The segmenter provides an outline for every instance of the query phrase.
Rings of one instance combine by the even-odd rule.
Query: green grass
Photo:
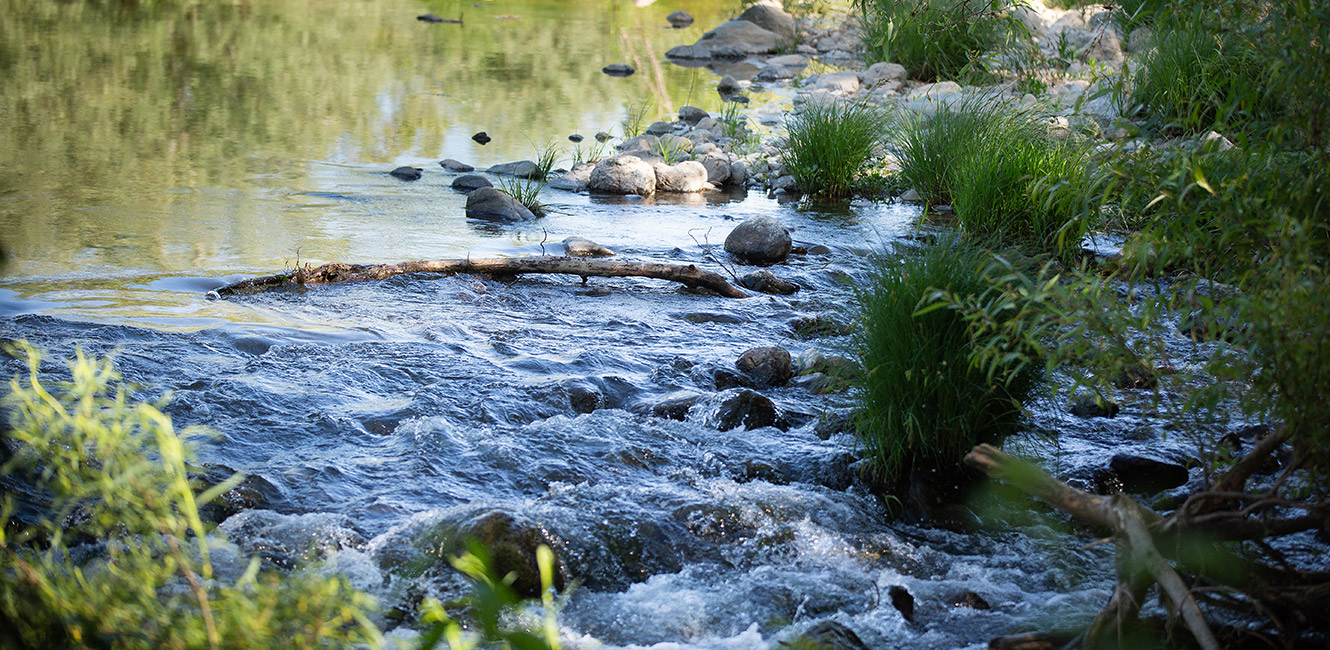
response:
[[[940,105],[932,115],[905,114],[893,120],[889,129],[888,148],[900,164],[903,183],[912,186],[929,205],[951,205],[963,230],[969,235],[1032,248],[1043,253],[1068,254],[1079,249],[1081,238],[1087,230],[1088,196],[1093,180],[1087,168],[1088,147],[1072,136],[1056,137],[1034,114],[1006,104],[974,99],[954,105]]]
[[[912,78],[924,81],[949,80],[981,81],[989,76],[991,52],[1003,48],[1012,38],[1025,33],[1018,21],[1006,11],[1010,4],[1007,0],[856,0],[864,33],[867,63],[886,61],[902,64]]]
[[[1028,364],[995,364],[992,374],[971,359],[987,342],[972,338],[963,315],[950,307],[920,311],[933,302],[934,291],[944,290],[956,297],[977,296],[989,288],[983,270],[991,258],[982,248],[956,240],[946,240],[922,250],[880,260],[858,298],[861,313],[853,343],[866,369],[860,385],[856,432],[879,479],[894,484],[914,470],[954,467],[973,446],[981,442],[996,443],[1013,430],[1039,375],[1039,369]]]
[[[663,139],[659,139],[652,143],[650,150],[662,157],[666,165],[674,165],[690,158],[691,143],[684,141],[673,141],[672,144]]]
[[[882,110],[863,102],[809,101],[787,118],[781,157],[781,162],[796,179],[804,192],[827,197],[841,197],[850,193],[855,181],[871,164],[882,141],[886,119]]]
[[[512,197],[532,212],[535,216],[540,217],[545,215],[546,205],[539,200],[539,195],[546,185],[542,182],[531,179],[512,178],[500,177],[496,189]]]

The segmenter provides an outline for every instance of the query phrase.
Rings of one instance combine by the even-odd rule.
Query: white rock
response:
[[[868,88],[874,88],[886,82],[895,82],[899,84],[906,79],[907,73],[904,67],[896,63],[880,62],[874,64],[859,74],[861,85]]]
[[[652,166],[638,157],[631,155],[620,155],[600,161],[591,173],[589,186],[591,190],[615,194],[632,194],[649,195],[655,191],[656,175]]]
[[[859,75],[852,71],[845,71],[818,75],[809,79],[805,86],[815,91],[820,90],[835,94],[844,95],[852,94],[858,91],[860,87]]]
[[[656,176],[656,190],[662,192],[688,193],[701,191],[706,188],[708,180],[708,169],[698,162],[694,161],[685,161],[673,166],[655,162],[652,166]]]

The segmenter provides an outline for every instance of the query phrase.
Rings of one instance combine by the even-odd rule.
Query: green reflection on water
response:
[[[12,288],[38,276],[72,282],[97,276],[171,272],[271,271],[294,258],[397,260],[396,244],[431,238],[465,251],[480,233],[461,224],[461,201],[435,184],[402,185],[382,174],[398,164],[416,164],[436,173],[438,159],[451,156],[480,166],[530,157],[537,146],[615,126],[627,105],[645,96],[670,107],[712,101],[712,74],[663,64],[658,78],[648,63],[674,44],[690,42],[737,7],[737,2],[678,1],[637,8],[629,0],[451,2],[266,0],[259,2],[47,2],[0,0],[0,73],[6,81],[0,97],[0,225]],[[624,80],[599,72],[608,63],[632,60],[634,52],[648,69]],[[665,30],[665,14],[682,7],[698,18],[689,30]],[[422,12],[463,17],[464,25],[428,25],[414,19]],[[479,129],[496,139],[484,149],[469,138]],[[392,233],[375,238],[353,230]]]

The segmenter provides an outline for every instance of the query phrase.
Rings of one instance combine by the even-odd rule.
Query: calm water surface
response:
[[[764,648],[823,620],[847,623],[872,647],[982,647],[989,637],[1014,629],[1083,623],[1109,594],[1106,554],[1034,520],[1015,533],[960,534],[893,524],[857,477],[854,439],[834,424],[849,412],[853,397],[789,387],[767,390],[789,426],[717,431],[718,409],[736,390],[717,390],[715,376],[753,345],[838,351],[845,337],[805,338],[796,326],[801,318],[851,320],[855,283],[869,253],[914,229],[914,209],[865,203],[802,207],[741,195],[606,199],[546,191],[556,213],[531,225],[499,226],[469,222],[438,161],[449,156],[480,167],[526,158],[550,143],[572,158],[568,134],[613,131],[630,107],[648,100],[660,116],[686,103],[718,110],[714,73],[665,64],[658,55],[722,20],[738,3],[658,2],[640,9],[625,1],[361,2],[117,3],[0,1],[0,237],[11,257],[0,282],[0,338],[28,338],[58,358],[78,348],[117,355],[120,370],[152,396],[172,391],[175,421],[217,429],[202,458],[259,476],[271,486],[267,510],[241,513],[224,524],[239,552],[320,558],[392,606],[411,607],[423,595],[455,596],[462,588],[447,570],[408,572],[416,534],[441,520],[493,510],[542,528],[559,549],[567,570],[583,582],[561,619],[572,647]],[[773,213],[792,227],[797,242],[829,246],[829,255],[797,255],[776,271],[805,287],[796,296],[736,301],[688,294],[657,280],[591,280],[608,295],[587,295],[577,278],[534,277],[511,283],[469,277],[415,278],[208,302],[203,294],[227,280],[305,263],[557,253],[555,242],[575,233],[609,245],[625,259],[690,262],[717,268],[705,255],[740,219]],[[651,406],[684,395],[698,400],[682,422],[653,416]],[[907,622],[883,595],[899,584],[917,597],[917,618]],[[404,184],[386,173],[406,163],[425,168],[423,180]],[[680,8],[698,17],[694,28],[670,30],[663,17]],[[640,68],[632,78],[608,78],[600,67],[625,60]],[[954,606],[968,589],[994,605],[989,611]],[[425,12],[464,19],[464,25],[427,25],[414,19]],[[483,129],[495,139],[483,148],[469,138]]]

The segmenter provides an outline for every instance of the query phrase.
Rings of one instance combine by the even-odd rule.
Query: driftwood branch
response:
[[[644,277],[674,281],[692,288],[704,288],[728,298],[747,298],[750,294],[729,283],[724,276],[689,265],[667,264],[612,260],[595,260],[565,257],[527,257],[426,260],[402,262],[397,264],[363,265],[331,263],[316,267],[302,267],[290,272],[248,279],[225,286],[215,291],[216,297],[237,295],[296,285],[314,285],[385,279],[398,275],[416,273],[455,274],[459,273],[513,276],[523,274],[564,274],[585,277]]]
[[[1162,521],[1158,515],[1143,508],[1129,497],[1122,495],[1110,497],[1092,495],[1070,487],[1036,466],[1012,457],[989,445],[978,445],[965,458],[965,462],[994,478],[1008,483],[1062,511],[1088,522],[1114,531],[1118,545],[1120,582],[1110,603],[1100,614],[1084,639],[1087,648],[1105,631],[1121,626],[1127,618],[1134,618],[1146,585],[1153,581],[1160,586],[1161,594],[1204,650],[1218,650],[1220,646],[1186,584],[1156,548],[1148,526]]]

